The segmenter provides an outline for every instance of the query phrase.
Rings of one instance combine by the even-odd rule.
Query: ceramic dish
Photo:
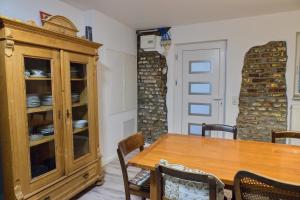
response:
[[[53,135],[54,133],[54,127],[51,123],[51,125],[48,125],[37,128],[37,132],[40,133],[45,136],[48,135]]]
[[[51,106],[53,103],[53,99],[52,95],[46,95],[42,96],[41,100],[42,100],[41,104],[45,106]]]
[[[79,129],[82,128],[86,127],[88,125],[88,121],[86,120],[76,120],[74,121],[73,122],[73,128]]]
[[[72,103],[75,103],[80,101],[80,95],[76,93],[73,93],[72,96]]]
[[[43,76],[43,78],[48,76],[47,75],[45,72],[46,71],[36,69],[32,69],[31,72],[31,76],[30,77],[42,78]]]
[[[29,74],[31,73],[27,70],[26,69],[24,73],[25,77],[30,77],[31,74]]]
[[[44,136],[41,134],[31,134],[30,137],[31,142],[32,141],[36,141],[42,139]]]
[[[39,96],[35,94],[28,94],[26,98],[27,107],[30,108],[38,107],[42,104],[41,103]]]

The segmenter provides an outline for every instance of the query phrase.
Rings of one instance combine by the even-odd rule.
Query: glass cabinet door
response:
[[[20,102],[19,109],[20,120],[24,123],[18,128],[25,129],[18,134],[26,133],[19,138],[24,139],[23,143],[28,144],[20,148],[24,155],[21,159],[21,163],[27,163],[22,167],[24,172],[29,171],[24,176],[24,181],[26,184],[28,192],[34,191],[38,188],[43,186],[63,175],[62,148],[61,140],[62,132],[61,107],[62,105],[60,82],[59,52],[45,49],[22,46],[17,46],[16,50],[18,57],[16,60],[16,79],[21,80],[16,92],[20,96],[16,97]],[[28,170],[24,170],[27,166],[30,168]],[[28,151],[27,156],[23,153]]]
[[[93,92],[95,82],[94,79],[94,66],[92,57],[88,56],[65,52],[64,55],[65,64],[64,69],[65,69],[64,76],[65,80],[66,102],[67,111],[66,112],[68,123],[68,130],[70,139],[69,154],[70,162],[68,164],[71,170],[82,166],[95,159],[96,154],[95,151],[95,119],[94,115],[96,111],[94,105],[94,98],[95,92]]]

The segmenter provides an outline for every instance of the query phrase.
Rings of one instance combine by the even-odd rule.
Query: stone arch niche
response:
[[[246,54],[244,60],[244,64],[242,72],[242,82],[239,100],[239,112],[237,122],[239,139],[265,141],[271,141],[271,130],[287,130],[287,107],[286,84],[286,79],[285,75],[286,69],[287,55],[286,42],[282,41],[273,41],[264,45],[251,48]]]

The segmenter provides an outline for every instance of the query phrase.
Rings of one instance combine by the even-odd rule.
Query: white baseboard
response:
[[[118,159],[118,158],[117,154],[115,154],[111,156],[102,160],[102,166],[104,166],[113,161],[114,160]]]

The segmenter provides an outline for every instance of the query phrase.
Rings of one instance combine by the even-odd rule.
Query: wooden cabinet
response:
[[[97,182],[101,182],[103,177],[100,158],[99,143],[97,84],[97,72],[98,48],[102,45],[72,36],[60,33],[56,30],[50,30],[7,19],[0,18],[0,107],[1,147],[4,164],[4,171],[5,199],[69,199],[87,187]],[[71,22],[64,18],[59,19],[65,19],[65,25]]]

